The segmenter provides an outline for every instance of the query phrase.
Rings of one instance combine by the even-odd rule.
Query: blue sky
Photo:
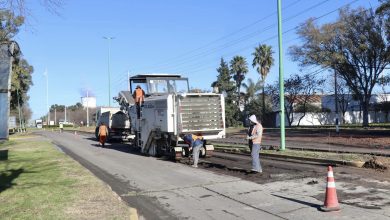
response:
[[[46,81],[43,74],[47,68],[49,79],[49,105],[54,104],[72,105],[81,100],[82,91],[88,89],[96,96],[98,105],[108,105],[108,42],[103,36],[116,37],[111,42],[111,96],[115,96],[118,92],[127,88],[127,71],[131,75],[141,73],[161,72],[166,73],[179,73],[189,78],[190,86],[194,88],[208,89],[217,76],[216,70],[222,56],[228,61],[235,55],[242,55],[251,65],[253,48],[260,43],[270,44],[275,52],[275,66],[271,69],[266,83],[275,82],[278,78],[277,27],[276,0],[166,0],[162,1],[154,0],[118,0],[82,1],[68,0],[60,11],[60,17],[47,11],[39,4],[30,2],[32,17],[16,37],[24,56],[34,68],[33,78],[34,86],[29,90],[30,99],[29,104],[33,111],[33,120],[47,113],[46,98]],[[367,7],[377,7],[378,0],[282,0],[283,26],[284,31],[294,28],[311,17],[318,17],[350,3],[352,8],[360,6]],[[294,30],[283,35],[284,62],[285,75],[299,72],[299,68],[286,53],[289,46],[300,43]],[[332,21],[338,17],[336,11],[318,19],[319,23]],[[251,66],[247,78],[258,79],[256,71]],[[309,72],[317,69],[306,70]]]

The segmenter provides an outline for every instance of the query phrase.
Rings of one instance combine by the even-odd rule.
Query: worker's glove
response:
[[[249,136],[246,137],[247,140],[251,140],[251,137]]]

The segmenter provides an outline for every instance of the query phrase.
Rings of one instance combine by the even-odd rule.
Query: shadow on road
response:
[[[105,143],[105,147],[104,148],[115,150],[126,153],[129,153],[142,156],[147,156],[140,152],[138,148],[132,146],[132,144],[128,142],[119,142],[111,141]],[[95,141],[95,143],[91,145],[93,146],[96,147],[101,147],[98,141],[93,137],[85,137],[85,139]]]
[[[23,167],[18,169],[13,169],[7,170],[0,172],[0,193],[17,184],[13,183],[14,180],[19,177],[19,175],[23,173],[24,171]]]
[[[304,201],[292,198],[285,197],[283,196],[272,194],[270,195],[272,195],[276,197],[277,197],[287,200],[295,202],[301,204],[314,208],[319,209],[321,206],[317,204]]]

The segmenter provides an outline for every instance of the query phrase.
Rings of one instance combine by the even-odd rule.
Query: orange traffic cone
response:
[[[327,184],[325,201],[324,202],[324,206],[322,206],[319,208],[323,211],[327,212],[332,211],[336,211],[340,210],[340,209],[337,196],[335,182],[333,172],[333,170],[331,166],[328,166]]]

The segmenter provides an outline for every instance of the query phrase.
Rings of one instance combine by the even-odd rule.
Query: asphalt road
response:
[[[201,168],[195,170],[184,163],[179,163],[140,155],[126,144],[115,143],[106,145],[109,148],[100,148],[92,136],[82,136],[69,133],[41,132],[42,135],[50,139],[66,153],[75,159],[112,187],[130,206],[136,208],[141,216],[146,219],[321,219],[325,218],[332,219],[346,218],[351,219],[390,219],[390,178],[388,172],[382,172],[344,167],[334,168],[339,200],[342,205],[342,212],[337,214],[321,213],[316,209],[323,204],[326,174],[326,167],[322,165],[306,163],[295,163],[272,160],[262,160],[265,173],[261,175],[253,175],[246,172],[250,165],[250,158],[242,156],[232,156],[228,159],[226,155],[205,160],[201,164]]]

